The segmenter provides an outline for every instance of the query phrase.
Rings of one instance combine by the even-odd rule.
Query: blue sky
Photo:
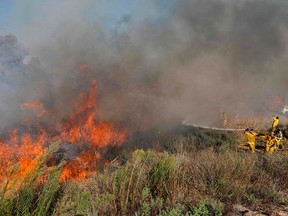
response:
[[[49,19],[49,23],[58,22],[63,18],[63,20],[74,19],[78,18],[81,19],[85,19],[91,22],[99,22],[105,25],[109,28],[113,27],[124,15],[128,15],[132,17],[133,22],[140,22],[144,20],[151,20],[166,16],[169,12],[176,0],[164,1],[166,0],[0,0],[0,35],[6,34],[11,32],[12,33],[21,35],[21,32],[29,27],[29,30],[36,23],[47,22]]]
[[[3,32],[9,32],[13,29],[9,26],[9,19],[11,14],[12,8],[12,1],[10,0],[1,0],[0,3],[0,33]]]

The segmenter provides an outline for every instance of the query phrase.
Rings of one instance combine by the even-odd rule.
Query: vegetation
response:
[[[57,143],[52,144],[43,156],[41,156],[38,160],[37,166],[35,168],[25,175],[24,179],[20,178],[13,174],[17,173],[18,168],[16,164],[9,174],[8,173],[8,178],[3,180],[0,189],[0,216],[15,215],[47,215],[51,209],[57,195],[59,193],[60,185],[59,179],[60,179],[62,163],[55,167],[49,169],[45,165],[46,160],[51,154],[57,150],[59,143],[55,142]]]
[[[146,145],[144,137],[139,144],[136,139],[132,139],[135,145],[132,149],[132,143],[127,144],[124,148],[118,149],[118,160],[111,163],[85,181],[58,183],[62,164],[52,169],[45,168],[45,161],[49,154],[55,150],[55,144],[39,161],[39,165],[33,175],[24,179],[19,188],[14,190],[12,185],[7,191],[7,185],[16,180],[10,179],[3,183],[0,196],[0,215],[133,215],[137,216],[156,215],[162,216],[187,215],[223,215],[228,212],[233,203],[239,203],[256,208],[260,206],[279,205],[288,205],[288,184],[287,180],[288,174],[288,156],[283,151],[270,155],[241,151],[236,148],[241,140],[241,135],[231,132],[212,131],[181,126],[180,128],[163,133],[152,131]],[[45,172],[45,182],[38,182],[39,177]]]

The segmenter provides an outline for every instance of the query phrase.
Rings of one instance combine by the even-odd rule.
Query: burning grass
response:
[[[7,138],[4,137],[0,143],[0,175],[1,179],[6,178],[5,174],[13,169],[13,165],[17,162],[18,166],[17,172],[13,172],[13,175],[23,179],[29,173],[35,169],[38,159],[43,156],[45,146],[52,142],[59,140],[64,144],[59,146],[62,153],[62,158],[58,158],[59,162],[64,159],[66,162],[62,170],[60,181],[65,181],[71,179],[85,179],[92,173],[96,172],[97,166],[101,161],[102,156],[100,150],[109,146],[115,146],[119,145],[125,141],[128,134],[126,130],[118,129],[116,124],[107,122],[102,120],[95,121],[96,115],[96,81],[93,81],[88,95],[80,95],[78,102],[82,105],[76,103],[72,112],[61,126],[56,129],[51,129],[47,132],[42,126],[37,126],[35,130],[28,127],[23,130],[16,129],[9,133],[5,133]],[[38,108],[39,106],[44,107],[41,103],[36,102],[34,103],[25,103],[21,107],[34,107]],[[63,148],[68,146],[73,146],[74,151],[73,155],[68,149]],[[56,158],[52,164],[55,165]],[[53,161],[53,156],[49,161]]]
[[[0,215],[47,215],[59,190],[60,186],[60,182],[61,170],[63,163],[61,163],[57,166],[51,167],[50,168],[45,165],[46,160],[52,153],[56,151],[59,146],[59,142],[50,146],[42,155],[38,157],[32,169],[26,170],[25,174],[19,175],[19,171],[22,168],[14,164],[13,169],[7,172],[6,178],[2,178],[2,183],[0,189]]]
[[[254,154],[238,151],[237,146],[243,141],[240,132],[216,131],[184,126],[162,129],[158,128],[129,136],[127,130],[121,129],[114,123],[97,119],[96,82],[92,82],[89,94],[80,95],[78,101],[82,105],[76,104],[73,111],[61,125],[54,129],[46,130],[39,125],[35,129],[29,128],[13,130],[0,141],[0,172],[1,180],[0,203],[0,215],[181,215],[185,214],[196,215],[221,215],[228,212],[232,203],[240,203],[257,208],[264,204],[269,210],[269,205],[288,205],[287,192],[288,185],[286,181],[288,174],[288,155],[280,152],[274,155]],[[23,109],[34,108],[44,110],[45,106],[38,102],[24,104]],[[101,152],[110,149],[110,157],[117,159],[107,164]],[[60,139],[62,144],[48,145]],[[99,164],[106,164],[101,171]]]
[[[213,130],[207,134],[201,129],[188,127],[180,129],[181,133],[174,137],[169,150],[164,142],[159,142],[156,148],[131,150],[123,148],[118,150],[118,159],[109,164],[100,172],[87,176],[85,181],[61,181],[62,171],[66,164],[61,163],[54,167],[47,167],[45,161],[58,150],[60,144],[52,145],[37,161],[35,169],[27,173],[23,179],[13,176],[14,169],[2,184],[0,211],[2,215],[55,215],[174,215],[188,214],[193,215],[222,215],[229,212],[232,203],[241,203],[255,209],[260,208],[268,211],[273,206],[288,205],[287,193],[288,155],[280,152],[272,155],[254,154],[243,151],[237,151],[236,142],[231,144],[229,139],[217,146],[204,145],[198,149],[199,142],[212,139]],[[190,139],[193,134],[204,133],[202,140]],[[222,136],[238,137],[232,133],[222,132]],[[166,151],[159,151],[159,146],[165,147]],[[215,141],[219,135],[217,131],[215,135]]]

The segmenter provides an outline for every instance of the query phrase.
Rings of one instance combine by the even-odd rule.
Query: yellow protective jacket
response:
[[[272,119],[273,117],[272,128],[276,128],[276,127],[279,123],[279,117],[277,120],[277,118],[273,116]]]
[[[267,135],[265,140],[266,146],[267,147],[268,145],[268,147],[272,146],[275,142],[275,138],[270,135]]]
[[[250,144],[255,144],[255,140],[257,135],[259,135],[255,132],[251,131],[245,131],[245,133],[247,136],[247,143]]]
[[[276,137],[273,137],[269,135],[266,137],[266,144],[265,148],[266,152],[270,152],[270,153],[274,152],[274,151],[277,147],[277,141]]]

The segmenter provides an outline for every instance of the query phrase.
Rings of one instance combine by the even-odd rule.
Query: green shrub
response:
[[[224,211],[224,207],[222,203],[216,202],[209,202],[209,201],[205,199],[206,200],[199,201],[191,210],[191,215],[196,216],[222,216]]]
[[[190,215],[192,216],[192,213],[189,211],[185,212],[183,209],[179,208],[171,208],[173,209],[165,210],[159,211],[161,212],[157,215],[160,216],[190,216]]]
[[[248,194],[244,196],[244,199],[248,204],[253,205],[259,204],[260,200],[253,194]]]
[[[96,174],[81,188],[75,183],[65,189],[62,197],[59,201],[54,211],[55,215],[76,214],[84,214],[78,205],[84,205],[78,194],[87,194],[86,202],[88,202],[85,208],[89,214],[109,215],[114,214],[131,214],[136,213],[140,215],[156,214],[163,206],[166,201],[165,199],[168,194],[167,190],[169,190],[169,194],[174,194],[174,192],[177,176],[177,164],[176,157],[165,153],[158,153],[151,151],[136,150],[132,155],[132,157],[125,165],[119,166],[116,165],[106,168],[103,173]],[[165,196],[159,195],[165,193]],[[151,186],[155,187],[153,190]]]
[[[159,161],[156,163],[152,169],[149,174],[149,183],[150,187],[153,191],[154,196],[159,196],[165,199],[165,200],[169,198],[172,202],[174,195],[175,190],[178,174],[178,169],[179,165],[175,156],[169,154],[165,152],[164,153],[160,155]]]

